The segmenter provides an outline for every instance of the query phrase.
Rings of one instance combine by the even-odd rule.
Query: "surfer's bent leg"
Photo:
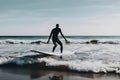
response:
[[[63,47],[62,43],[58,38],[57,42],[60,46],[61,54],[63,51]]]
[[[57,46],[56,42],[53,40],[53,44],[54,44],[52,52],[54,52],[54,51]]]

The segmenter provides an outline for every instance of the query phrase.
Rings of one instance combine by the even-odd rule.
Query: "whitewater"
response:
[[[37,36],[27,37],[23,36],[19,37],[20,36],[14,37],[15,36],[10,37],[6,36],[7,37],[0,37],[0,66],[8,64],[13,64],[13,63],[19,66],[22,66],[27,64],[31,64],[45,62],[46,64],[44,65],[49,66],[59,66],[63,65],[68,67],[71,70],[81,72],[89,72],[98,73],[102,72],[107,73],[112,72],[116,73],[120,73],[120,38],[118,35],[117,37],[111,36],[105,37],[107,36],[80,36],[74,37],[76,36],[70,36],[66,38],[71,42],[68,44],[66,44],[63,39],[63,38],[60,37],[61,42],[62,41],[64,48],[62,55],[63,58],[61,59],[54,57],[49,56],[47,57],[37,57],[39,58],[25,57],[28,56],[32,56],[39,55],[39,53],[35,53],[30,50],[34,50],[39,51],[51,52],[53,47],[52,40],[49,45],[45,43],[47,40],[48,36],[43,36],[35,37]],[[59,46],[58,46],[55,51],[55,54],[61,54],[59,48],[61,47]],[[93,41],[95,42],[92,42]]]

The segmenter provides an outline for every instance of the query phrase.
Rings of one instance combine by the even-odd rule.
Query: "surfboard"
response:
[[[32,52],[38,53],[43,55],[50,56],[58,56],[59,57],[63,55],[61,54],[50,52],[46,52],[42,51],[30,50]]]

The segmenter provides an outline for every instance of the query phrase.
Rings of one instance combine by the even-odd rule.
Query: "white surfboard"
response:
[[[59,56],[59,57],[63,55],[61,54],[51,52],[47,52],[41,51],[31,50],[29,51],[41,54],[48,56]]]

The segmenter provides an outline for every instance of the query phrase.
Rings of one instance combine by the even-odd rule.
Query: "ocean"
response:
[[[49,66],[59,66],[63,65],[68,67],[71,71],[83,72],[88,73],[88,72],[97,73],[112,73],[110,72],[117,74],[115,73],[119,74],[120,72],[120,36],[66,36],[67,40],[71,42],[68,44],[67,45],[62,37],[59,37],[63,44],[63,53],[60,53],[60,46],[58,45],[54,53],[56,54],[60,54],[62,55],[62,59],[61,59],[54,57],[48,56],[50,57],[37,57],[39,58],[25,57],[28,56],[32,56],[39,55],[39,53],[32,52],[31,50],[41,51],[46,52],[52,52],[52,50],[53,44],[51,40],[49,44],[46,44],[47,40],[48,40],[48,36],[0,36],[0,66],[3,66],[7,64],[15,66],[13,64],[17,65],[19,68],[19,66],[23,66],[27,64],[31,64],[45,62],[46,64],[44,65]]]

